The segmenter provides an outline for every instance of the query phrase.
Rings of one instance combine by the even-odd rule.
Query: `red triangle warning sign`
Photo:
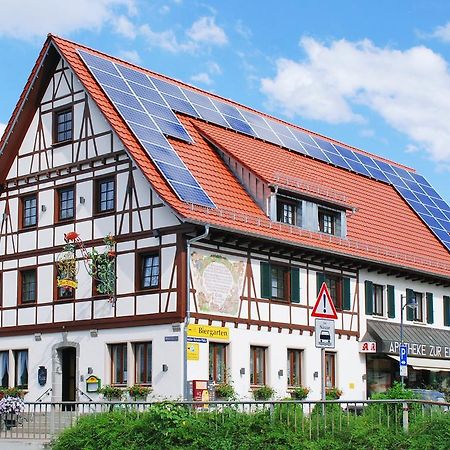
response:
[[[334,319],[338,319],[335,307],[332,300],[327,286],[325,282],[321,286],[315,305],[311,314],[312,317]]]

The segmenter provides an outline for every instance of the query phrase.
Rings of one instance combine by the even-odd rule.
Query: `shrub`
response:
[[[274,393],[275,393],[274,389],[266,385],[253,389],[253,396],[255,400],[260,400],[265,401],[263,400],[268,400],[273,397]]]
[[[0,388],[0,395],[2,395],[2,397],[18,397],[23,398],[25,393],[23,390],[17,387],[14,387],[10,388]]]
[[[234,399],[235,397],[235,391],[233,385],[229,383],[222,383],[215,385],[215,390],[216,398],[228,400]]]
[[[110,385],[104,385],[104,386],[100,388],[98,392],[103,395],[104,398],[110,401],[115,400],[121,400],[125,391],[122,388]]]

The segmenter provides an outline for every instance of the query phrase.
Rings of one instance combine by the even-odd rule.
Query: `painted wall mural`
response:
[[[193,283],[196,293],[198,311],[202,313],[213,313],[221,315],[237,316],[239,307],[240,296],[243,288],[246,262],[244,258],[229,256],[225,256],[206,251],[196,250],[191,253],[191,270]]]

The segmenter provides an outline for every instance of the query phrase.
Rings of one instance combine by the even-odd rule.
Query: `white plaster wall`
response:
[[[80,348],[77,386],[86,393],[85,380],[88,374],[88,367],[92,368],[95,375],[101,378],[103,384],[110,384],[110,369],[108,344],[117,343],[128,343],[131,350],[134,342],[152,342],[153,362],[152,374],[153,382],[153,389],[152,398],[177,398],[182,396],[182,340],[181,333],[173,333],[171,325],[159,325],[154,326],[98,330],[98,337],[91,337],[89,331],[42,333],[42,341],[35,341],[34,335],[7,337],[2,338],[0,350],[16,350],[29,349],[29,388],[25,400],[34,401],[43,393],[52,386],[52,347],[57,344],[62,344],[64,341],[78,343]],[[46,386],[40,387],[37,382],[37,370],[40,365],[47,367],[48,374]],[[133,352],[129,351],[128,359],[129,375],[129,385],[134,384],[134,357]],[[179,342],[165,342],[164,336],[179,336]],[[92,392],[90,396],[95,400],[99,399],[99,395]],[[169,367],[167,372],[162,371],[163,363]],[[13,374],[10,369],[10,378],[13,382]],[[80,398],[83,402],[87,398]]]

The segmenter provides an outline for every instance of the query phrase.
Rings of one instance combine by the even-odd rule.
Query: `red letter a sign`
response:
[[[327,286],[325,282],[321,286],[315,305],[311,314],[312,317],[320,318],[337,319],[337,315],[335,307],[332,300]]]

